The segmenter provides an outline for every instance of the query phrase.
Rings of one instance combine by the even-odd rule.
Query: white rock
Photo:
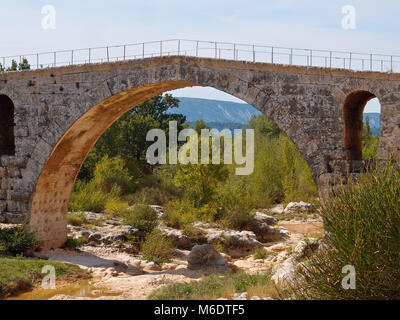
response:
[[[309,212],[315,210],[315,205],[301,201],[299,202],[290,202],[286,207],[283,212],[284,213],[303,212]]]

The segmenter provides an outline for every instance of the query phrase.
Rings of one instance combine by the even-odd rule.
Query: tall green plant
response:
[[[304,263],[304,267],[299,268],[296,281],[289,294],[296,298],[317,299],[400,299],[400,292],[399,288],[400,278],[400,192],[399,184],[400,178],[400,169],[399,164],[389,164],[384,167],[361,175],[360,179],[338,189],[327,202],[324,211],[324,223],[327,234],[326,249],[317,254]],[[342,268],[349,265],[354,266],[356,273],[356,288],[345,290],[342,286]]]

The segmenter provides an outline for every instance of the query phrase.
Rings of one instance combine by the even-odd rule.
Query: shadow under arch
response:
[[[15,155],[15,147],[14,126],[15,128],[14,119],[14,104],[12,100],[6,95],[0,94],[0,155]]]
[[[37,231],[42,243],[43,249],[60,248],[65,242],[67,235],[66,225],[69,200],[80,169],[88,154],[102,134],[117,120],[124,114],[136,106],[157,95],[170,91],[187,87],[202,86],[206,85],[192,82],[170,81],[156,82],[139,86],[114,94],[91,108],[76,120],[63,135],[52,150],[43,167],[38,178],[30,204],[30,226]],[[291,137],[287,134],[298,150],[301,151]],[[244,98],[231,93],[225,92],[243,100]],[[282,131],[286,133],[278,122],[271,119],[279,126]]]
[[[362,161],[362,140],[363,118],[363,114],[365,107],[369,101],[377,97],[376,95],[368,91],[362,90],[357,90],[359,91],[354,91],[348,94],[343,105],[344,129],[344,148],[346,151],[347,160],[351,160]]]

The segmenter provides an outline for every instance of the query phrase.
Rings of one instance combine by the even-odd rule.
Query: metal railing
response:
[[[348,69],[353,70],[387,72],[400,72],[400,56],[391,55],[335,51],[309,49],[291,48],[233,43],[178,39],[103,47],[47,52],[1,57],[0,63],[5,70],[11,66],[13,59],[17,64],[22,63],[23,59],[27,59],[31,69],[36,69],[63,66],[120,61],[175,55],[243,61],[319,67]]]

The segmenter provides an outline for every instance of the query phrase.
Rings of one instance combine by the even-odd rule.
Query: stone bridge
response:
[[[148,99],[166,91],[192,86],[209,86],[225,92],[243,100],[262,112],[276,123],[292,140],[309,165],[312,174],[320,189],[332,183],[335,172],[342,175],[359,170],[361,161],[361,137],[363,108],[370,99],[378,97],[381,103],[381,118],[382,136],[379,149],[379,159],[386,160],[393,155],[399,156],[400,144],[400,74],[356,71],[233,61],[179,56],[170,56],[101,64],[61,67],[31,71],[0,73],[0,151],[1,159],[0,218],[12,221],[28,216],[31,226],[37,230],[46,248],[60,247],[66,240],[67,207],[78,172],[88,153],[105,130],[124,113]]]

